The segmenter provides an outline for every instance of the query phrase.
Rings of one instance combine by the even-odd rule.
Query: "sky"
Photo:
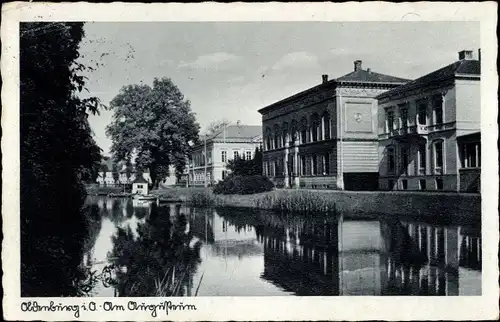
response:
[[[328,74],[330,79],[339,77],[353,71],[353,62],[358,59],[363,61],[363,67],[379,73],[410,79],[414,79],[447,65],[457,60],[459,51],[466,49],[474,50],[475,56],[480,45],[479,23],[473,22],[230,22],[87,22],[84,27],[86,35],[80,46],[80,62],[96,69],[86,73],[88,95],[97,96],[106,106],[117,95],[122,86],[133,84],[152,84],[154,77],[170,77],[191,104],[203,131],[212,122],[223,119],[250,125],[261,125],[261,117],[258,110],[274,102],[321,83],[321,74]],[[103,150],[104,154],[109,155],[111,140],[105,136],[105,126],[111,122],[112,111],[102,111],[99,116],[91,116],[89,120],[97,143]]]

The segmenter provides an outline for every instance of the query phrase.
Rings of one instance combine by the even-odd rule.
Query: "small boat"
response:
[[[159,198],[158,201],[160,204],[167,203],[180,203],[183,201],[179,198]]]
[[[153,195],[134,195],[134,199],[141,200],[150,200],[152,201],[157,199],[157,197]]]

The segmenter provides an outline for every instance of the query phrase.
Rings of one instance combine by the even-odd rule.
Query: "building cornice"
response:
[[[383,93],[377,96],[376,99],[383,103],[396,99],[417,95],[426,91],[448,86],[453,85],[455,80],[459,79],[474,80],[480,80],[480,75],[462,74],[455,74],[447,76],[433,79],[429,81],[420,83],[420,82],[413,84],[409,83],[401,88],[397,88]]]
[[[337,80],[330,80],[330,81],[318,85],[300,92],[269,105],[257,111],[262,115],[268,112],[272,111],[281,107],[289,105],[291,103],[295,103],[299,100],[311,94],[323,91],[334,89],[337,85]]]

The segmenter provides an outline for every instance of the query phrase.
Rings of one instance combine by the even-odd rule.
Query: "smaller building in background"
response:
[[[480,140],[480,114],[481,110],[480,93],[480,59],[474,59],[472,51],[464,50],[459,53],[459,60],[449,65],[397,88],[381,94],[377,97],[379,109],[379,189],[386,190],[473,191],[479,191],[481,155]]]
[[[132,183],[132,194],[148,195],[148,181],[141,176],[138,176]]]
[[[131,165],[128,169],[124,162],[120,162],[116,165],[114,165],[112,159],[108,157],[104,157],[101,163],[100,171],[98,173],[96,180],[97,183],[102,186],[109,186],[128,185],[132,184],[137,177],[137,171],[134,165]],[[147,170],[142,173],[142,178],[150,184],[153,184],[150,177],[149,170]],[[115,170],[116,172],[112,171]]]
[[[229,125],[219,132],[209,137],[201,139],[199,144],[193,146],[190,154],[186,171],[188,178],[188,184],[196,186],[211,185],[223,180],[228,173],[226,166],[228,161],[237,157],[244,158],[248,160],[253,159],[256,148],[262,145],[262,126],[235,124],[237,125]]]

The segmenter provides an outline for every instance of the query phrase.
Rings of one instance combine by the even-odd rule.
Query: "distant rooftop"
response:
[[[459,54],[459,60],[453,63],[414,80],[404,85],[381,94],[377,97],[380,98],[385,97],[404,92],[427,84],[446,79],[459,76],[475,76],[480,77],[481,72],[480,70],[481,65],[480,60],[472,59],[471,51],[461,51]]]
[[[337,82],[348,82],[365,83],[363,82],[370,83],[390,83],[403,84],[408,82],[411,80],[373,72],[369,69],[367,70],[359,69],[336,79]]]
[[[259,125],[230,125],[225,128],[225,130],[221,130],[218,134],[214,135],[211,139],[219,140],[220,139],[232,140],[235,139],[251,139],[256,137],[262,135],[262,127]]]
[[[339,84],[348,83],[366,84],[369,85],[379,84],[383,86],[391,88],[395,86],[402,85],[410,81],[411,80],[374,72],[369,68],[365,70],[362,67],[362,61],[357,59],[354,63],[354,71],[345,75],[328,81],[328,75],[322,75],[322,83],[318,85],[278,101],[259,110],[260,114],[261,113],[268,109],[283,103],[294,100],[294,99],[316,91],[321,91],[325,89],[333,88]]]
[[[148,183],[148,181],[144,179],[142,175],[138,175],[137,178],[131,183]]]

